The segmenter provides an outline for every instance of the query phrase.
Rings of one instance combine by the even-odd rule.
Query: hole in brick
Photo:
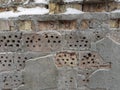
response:
[[[9,62],[12,62],[12,60],[9,60]]]
[[[8,64],[8,66],[11,66],[11,64]]]
[[[85,62],[82,63],[85,64]]]
[[[19,44],[16,44],[17,47],[19,47]]]
[[[42,39],[38,38],[38,42],[39,41]]]
[[[73,62],[69,63],[72,64],[73,64]]]
[[[16,40],[12,40],[13,44],[15,41]]]
[[[72,80],[69,81],[72,82]]]
[[[19,36],[15,35],[15,39],[16,38]]]
[[[7,60],[4,60],[4,62],[7,62]]]
[[[93,55],[90,53],[88,53],[88,56],[91,57]]]
[[[5,64],[2,64],[2,66],[5,66]]]
[[[3,39],[6,39],[5,35],[4,37],[3,35]]]
[[[48,43],[50,43],[50,40],[48,40]]]
[[[11,41],[7,40],[7,44],[8,43]]]
[[[7,46],[7,43],[5,43],[5,46]]]

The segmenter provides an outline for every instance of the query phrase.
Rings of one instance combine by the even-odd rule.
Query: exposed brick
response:
[[[60,20],[58,21],[40,21],[38,22],[38,26],[39,30],[76,30],[77,26],[77,21],[75,20]]]
[[[18,24],[19,30],[34,30],[34,25],[32,21],[30,20],[21,20],[21,22],[20,20]]]
[[[111,68],[111,64],[109,63],[105,63],[99,54],[95,52],[89,51],[91,52],[87,51],[83,52],[85,51],[81,52],[80,53],[80,60],[79,65],[80,69],[94,69],[92,70],[101,69],[110,69]]]
[[[21,84],[22,86],[23,80],[24,82],[23,77],[21,72],[16,72],[18,71],[14,72],[15,71],[9,72],[10,71],[6,72],[2,72],[0,75],[0,77],[2,77],[1,85],[2,84],[0,88],[3,88],[3,90],[8,90],[19,87]]]
[[[50,31],[52,32],[48,31],[50,32],[36,33],[27,33],[23,34],[23,36],[24,40],[23,38],[24,49],[28,51],[38,51],[47,52],[51,52],[61,50],[63,42],[62,44],[62,36],[57,32]]]
[[[21,38],[21,33],[17,32],[3,32],[1,33],[0,34],[0,51],[17,51],[21,50],[22,45]]]
[[[76,20],[63,20],[59,21],[59,30],[76,30],[77,24]]]
[[[85,29],[89,29],[89,25],[90,21],[88,20],[82,20],[80,23],[80,29],[85,30]]]
[[[109,22],[110,28],[119,28],[119,20],[117,19],[111,19]]]
[[[72,50],[86,50],[90,48],[90,45],[91,43],[89,39],[91,38],[88,38],[87,34],[86,34],[83,32],[78,32],[80,31],[76,32],[74,31],[72,32],[66,32],[65,36],[66,44],[64,48],[65,50],[69,50],[67,49]]]
[[[119,6],[118,2],[112,2],[108,3],[108,10],[109,12],[115,10],[119,8]]]
[[[13,30],[14,28],[14,22],[11,20],[0,20],[0,30]]]
[[[49,13],[52,14],[56,14],[65,12],[65,5],[60,4],[56,3],[49,3],[49,11],[50,9]]]
[[[57,30],[59,28],[59,24],[58,21],[40,21],[39,20],[38,25],[39,30]]]
[[[62,67],[60,68],[64,67],[68,67],[66,66],[71,67],[76,67],[77,65],[77,54],[74,52],[60,52],[59,54],[58,52],[55,58],[55,63],[58,69],[59,68]]]
[[[83,6],[83,11],[86,12],[105,12],[106,10],[107,5],[104,3],[84,3]]]

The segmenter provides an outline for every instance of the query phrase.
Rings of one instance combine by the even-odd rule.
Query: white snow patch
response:
[[[45,8],[35,7],[37,8],[28,8],[18,7],[17,11],[18,9],[18,12],[9,11],[3,12],[0,13],[0,18],[6,18],[13,17],[17,17],[21,15],[36,15],[45,14],[49,12],[49,10]]]
[[[49,10],[45,8],[36,7],[34,8],[27,8],[19,7],[18,10],[19,12],[20,10],[19,14],[22,15],[28,15],[31,14],[29,15],[34,14],[45,14],[49,12]]]
[[[118,10],[111,11],[111,13],[115,13],[120,12],[120,9],[116,9]]]
[[[73,8],[67,8],[67,11],[64,13],[62,14],[78,14],[85,13],[81,11]]]
[[[46,4],[50,1],[48,0],[35,0],[35,3],[42,3]]]
[[[120,2],[120,0],[115,0],[119,2]]]
[[[80,1],[84,1],[82,0],[64,0],[64,2],[69,2]]]
[[[14,17],[18,17],[19,15],[18,14],[13,12],[14,11],[8,11],[0,13],[0,18],[5,18]]]

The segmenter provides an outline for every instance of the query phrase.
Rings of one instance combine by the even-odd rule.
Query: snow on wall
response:
[[[67,8],[66,12],[62,14],[78,14],[85,13],[81,11],[73,8]]]
[[[80,1],[84,1],[82,0],[64,0],[64,2],[69,2]]]
[[[35,0],[35,3],[42,3],[46,4],[50,1],[48,0]]]
[[[41,14],[45,14],[49,12],[49,10],[45,8],[36,7],[34,8],[28,8],[18,7],[18,10],[17,8],[18,12],[8,11],[0,13],[0,18],[6,18],[13,17],[17,17],[21,15],[32,15]]]

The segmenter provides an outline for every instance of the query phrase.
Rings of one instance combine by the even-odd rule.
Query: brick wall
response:
[[[58,0],[57,2],[52,1],[47,3],[35,3],[35,1],[21,0],[11,0],[10,2],[7,0],[0,0],[0,14],[4,12],[13,10],[16,14],[18,12],[17,9],[19,7],[29,8],[38,7],[45,8],[49,9],[49,13],[42,15],[21,15],[17,17],[1,18],[0,16],[0,90],[120,90],[120,82],[119,78],[120,72],[119,73],[120,67],[120,54],[119,56],[120,50],[120,13],[119,11],[120,7],[120,3],[116,1],[112,0],[86,0],[82,1],[80,0],[71,2],[67,2]],[[71,14],[64,14],[68,8],[73,8],[82,11],[82,13],[76,14],[71,11]]]

